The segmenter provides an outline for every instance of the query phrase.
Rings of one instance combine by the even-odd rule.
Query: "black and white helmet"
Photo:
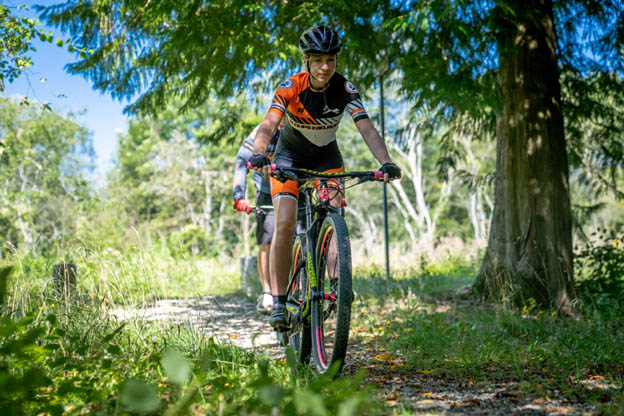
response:
[[[299,40],[299,47],[304,54],[317,56],[324,55],[337,55],[341,50],[341,40],[337,33],[331,29],[325,26],[318,26],[307,30],[302,34]]]

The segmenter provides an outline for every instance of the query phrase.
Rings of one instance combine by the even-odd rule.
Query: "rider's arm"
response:
[[[246,177],[248,172],[247,163],[253,152],[253,143],[252,138],[248,137],[240,148],[235,160],[234,169],[233,192],[234,201],[245,198],[246,184]]]
[[[358,120],[355,124],[371,152],[377,160],[382,165],[391,161],[386,145],[380,136],[377,130],[372,123],[369,118]]]
[[[282,115],[273,111],[269,111],[259,127],[255,137],[253,152],[255,154],[266,154],[267,148],[272,136],[280,121]],[[263,169],[264,176],[267,177],[271,174],[271,167],[266,165]]]
[[[278,126],[281,116],[275,112],[271,111],[267,113],[265,119],[261,123],[256,134],[254,143],[253,152],[255,154],[265,154],[269,143],[277,126]]]

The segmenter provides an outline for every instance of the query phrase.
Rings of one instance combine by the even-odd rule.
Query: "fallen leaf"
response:
[[[400,395],[398,392],[394,391],[387,394],[387,400],[398,400],[400,399]]]
[[[533,399],[533,403],[538,404],[542,404],[546,403],[551,402],[551,399],[548,397],[541,397],[534,400]]]

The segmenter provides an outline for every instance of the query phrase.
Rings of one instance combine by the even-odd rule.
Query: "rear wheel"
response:
[[[297,306],[299,312],[293,313],[287,306],[290,331],[289,329],[288,344],[297,352],[297,359],[300,363],[309,364],[311,349],[311,338],[309,316],[309,312],[306,317],[303,313],[305,306],[309,304],[309,283],[305,265],[305,256],[302,243],[306,235],[298,236],[297,235],[293,245],[292,264],[292,268],[289,281],[288,296],[287,302],[293,305]]]
[[[316,244],[317,266],[317,280],[319,292],[321,298],[312,302],[312,340],[315,364],[318,372],[324,374],[331,372],[336,375],[343,366],[347,348],[350,323],[351,306],[353,297],[352,288],[351,253],[348,231],[344,218],[337,214],[330,214],[322,223]]]

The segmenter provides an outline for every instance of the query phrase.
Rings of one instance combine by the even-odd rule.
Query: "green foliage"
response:
[[[102,331],[97,336],[98,342],[94,343],[94,335],[83,331],[86,320],[82,310],[73,310],[76,314],[67,320],[66,310],[52,302],[28,311],[23,315],[5,305],[0,305],[0,409],[3,414],[38,414],[43,413],[55,415],[64,414],[66,405],[78,402],[97,402],[103,400],[107,394],[101,390],[103,381],[114,379],[117,369],[113,367],[111,357],[119,356],[121,349],[113,339],[120,331],[122,327],[109,331],[100,327]],[[0,278],[4,279],[7,275],[7,269],[1,269]],[[95,325],[104,323],[100,316]]]
[[[237,246],[245,236],[241,236],[238,222],[239,214],[231,208],[233,163],[239,145],[252,129],[252,125],[259,119],[248,112],[239,121],[250,129],[242,134],[236,130],[229,133],[238,135],[235,146],[222,143],[218,144],[209,138],[216,134],[223,133],[218,103],[208,102],[190,112],[180,114],[175,102],[156,116],[148,116],[131,119],[127,134],[120,136],[118,164],[111,172],[104,197],[113,213],[127,219],[127,226],[133,226],[146,238],[163,239],[174,256],[201,253],[208,256],[231,255],[237,251]],[[227,140],[234,141],[233,135]]]
[[[623,341],[620,323],[612,321],[572,322],[536,310],[512,311],[502,311],[496,316],[489,312],[467,308],[461,310],[461,320],[456,314],[424,312],[410,316],[402,313],[395,318],[384,334],[398,333],[394,348],[411,351],[409,362],[416,369],[451,373],[480,380],[493,379],[502,373],[523,379],[537,373],[552,379],[554,383],[567,391],[566,378],[570,376],[577,377],[589,374],[598,366],[602,374],[618,378],[618,371],[615,365],[624,358],[618,346]],[[399,333],[399,327],[410,329]]]
[[[170,234],[167,239],[167,244],[172,255],[177,258],[180,258],[186,255],[192,254],[197,255],[201,253],[205,255],[213,256],[217,253],[213,253],[211,241],[206,234],[204,230],[197,226],[193,225],[189,225],[184,227],[180,230],[175,231]]]
[[[3,246],[23,247],[33,250],[36,243],[40,245],[40,250],[50,249],[53,240],[59,236],[71,235],[76,229],[76,213],[80,211],[81,204],[90,197],[90,188],[83,174],[90,166],[88,159],[94,155],[90,136],[86,129],[74,122],[71,115],[65,117],[31,104],[21,106],[16,100],[0,98],[0,138],[4,144],[3,151],[0,155],[0,222],[0,232],[4,237]]]
[[[334,381],[327,377],[314,379],[308,370],[298,367],[295,360],[272,362],[234,347],[218,345],[212,339],[198,338],[193,329],[175,327],[166,329],[147,326],[138,320],[117,325],[102,308],[63,299],[50,300],[22,315],[0,303],[0,411],[4,414],[45,414],[57,415],[89,411],[98,414],[117,414],[128,411],[142,414],[160,411],[166,415],[178,414],[193,406],[194,410],[206,414],[216,412],[226,415],[279,413],[288,415],[309,414],[327,415],[331,414],[354,415],[375,410],[375,404],[371,401],[369,388],[362,388],[364,373]],[[1,268],[0,273],[0,300],[4,297],[5,283],[11,268]]]
[[[617,234],[613,230],[601,229],[591,234],[589,241],[581,247],[577,248],[575,255],[575,266],[577,278],[577,291],[586,304],[597,307],[600,311],[618,304],[624,295],[624,245],[622,241],[622,234]]]
[[[238,0],[225,6],[211,3],[200,4],[162,1],[157,3],[111,2],[94,1],[77,4],[66,3],[38,9],[48,23],[60,26],[74,34],[81,44],[94,49],[94,53],[69,67],[73,73],[88,73],[97,88],[110,93],[117,98],[132,98],[140,91],[140,97],[127,110],[133,112],[142,112],[164,108],[170,97],[177,96],[186,97],[185,108],[191,109],[206,100],[212,92],[224,97],[231,96],[234,90],[246,86],[257,74],[259,69],[271,67],[280,59],[287,58],[291,67],[295,65],[298,57],[293,55],[291,46],[296,36],[295,32],[288,35],[289,43],[277,38],[275,27],[292,26],[293,10],[286,16],[270,16],[277,6],[267,7],[250,0]]]
[[[599,199],[607,193],[611,193],[616,199],[621,199],[624,194],[621,190],[622,186],[622,169],[624,165],[624,98],[621,94],[623,81],[621,73],[614,72],[583,75],[570,70],[562,75],[563,92],[567,98],[565,105],[566,123],[570,161],[571,165],[579,171],[576,179],[580,184],[579,194],[589,194],[590,199]]]
[[[32,65],[31,54],[36,51],[32,43],[37,38],[43,42],[55,43],[59,47],[67,46],[69,52],[76,52],[84,60],[87,51],[71,44],[71,37],[64,40],[59,38],[55,39],[51,32],[44,32],[41,28],[41,23],[38,19],[21,16],[21,12],[27,10],[28,6],[9,6],[2,3],[0,7],[0,92],[4,91],[5,80],[11,83]],[[45,103],[42,108],[50,108]]]
[[[287,415],[311,414],[316,415],[357,415],[364,411],[368,414],[376,414],[376,405],[368,398],[369,388],[362,389],[364,373],[336,380],[325,377],[309,379],[308,370],[297,367],[296,361],[272,363],[265,357],[244,358],[235,356],[233,361],[226,363],[226,368],[218,364],[220,360],[214,356],[228,349],[217,346],[211,339],[200,347],[201,351],[197,363],[193,364],[182,352],[170,348],[163,353],[160,364],[168,384],[164,392],[165,398],[159,399],[157,389],[150,384],[131,379],[122,386],[120,398],[122,404],[134,411],[152,413],[160,408],[164,415],[174,415],[191,407],[206,412],[217,411],[223,415],[277,413]]]
[[[204,3],[200,6],[172,1],[146,4],[128,1],[68,3],[39,8],[43,19],[70,32],[95,53],[70,67],[73,72],[86,75],[92,79],[96,87],[117,97],[133,98],[139,93],[139,99],[127,109],[132,112],[154,111],[164,107],[170,96],[184,96],[189,109],[201,103],[213,93],[226,98],[236,90],[256,88],[252,81],[259,71],[275,67],[291,71],[298,70],[300,55],[296,48],[298,36],[310,25],[324,23],[344,31],[344,47],[341,58],[353,76],[351,80],[364,89],[376,82],[378,76],[397,70],[403,73],[402,89],[429,103],[450,105],[475,115],[497,107],[496,75],[497,65],[497,17],[506,13],[509,8],[505,3],[457,2],[450,3],[438,0],[397,2],[379,1],[346,6],[343,1],[329,1],[322,4],[270,2],[261,6],[250,0],[239,0],[228,4]],[[572,69],[602,71],[622,70],[617,63],[622,57],[617,45],[622,43],[622,32],[618,26],[623,10],[619,2],[574,1],[555,5],[556,21],[564,65]],[[584,33],[597,27],[601,35],[593,42]]]
[[[26,68],[32,65],[30,54],[35,49],[32,45],[32,40],[39,34],[40,38],[44,36],[36,27],[40,24],[38,20],[13,15],[9,7],[4,4],[0,4],[0,91],[4,91],[4,81],[5,79],[10,83],[16,79],[22,72]]]

